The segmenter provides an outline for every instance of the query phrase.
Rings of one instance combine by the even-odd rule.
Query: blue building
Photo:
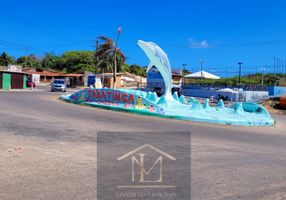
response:
[[[147,74],[147,90],[153,91],[152,90],[156,87],[163,88],[164,90],[164,82],[162,77],[160,73],[156,68],[157,67],[153,67]],[[172,79],[173,87],[181,87],[182,81],[182,70],[180,69],[172,69]]]

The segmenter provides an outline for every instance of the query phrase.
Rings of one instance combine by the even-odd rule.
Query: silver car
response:
[[[66,92],[66,88],[67,86],[65,80],[61,79],[56,79],[52,81],[51,88],[51,92],[58,91]]]

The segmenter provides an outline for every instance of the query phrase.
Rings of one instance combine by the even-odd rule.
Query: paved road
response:
[[[57,99],[60,93],[52,93],[45,91],[35,91],[31,92],[0,92],[0,199],[10,200],[21,199],[51,199],[56,200],[95,199],[96,193],[96,131],[186,131],[192,133],[192,199],[209,200],[261,199],[265,200],[278,199],[286,199],[286,116],[280,115],[274,116],[278,124],[274,127],[248,127],[213,125],[165,119],[97,109],[64,103]]]

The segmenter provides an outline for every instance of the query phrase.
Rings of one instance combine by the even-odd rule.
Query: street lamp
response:
[[[185,75],[187,64],[182,64],[183,68],[183,74],[182,72],[183,78],[183,86],[185,83]]]
[[[117,88],[116,87],[115,85],[116,83],[116,78],[117,70],[117,66],[116,53],[119,39],[121,31],[122,31],[122,27],[118,27],[117,32],[117,37],[115,42],[114,53],[114,63],[113,78],[113,89]]]
[[[264,77],[265,67],[262,67],[261,70],[261,84],[263,87],[264,83]]]
[[[202,59],[201,59],[200,63],[201,63],[200,67],[201,73],[200,82],[202,85],[203,71],[203,62],[206,60]]]
[[[243,63],[242,62],[238,62],[239,68],[239,86],[241,83],[241,67]]]

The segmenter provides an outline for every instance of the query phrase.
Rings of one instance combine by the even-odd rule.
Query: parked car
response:
[[[26,82],[26,86],[29,87],[36,87],[36,84],[31,80],[27,80]]]
[[[66,88],[67,86],[65,80],[61,79],[56,79],[52,81],[51,86],[51,92],[58,91],[66,92]]]

